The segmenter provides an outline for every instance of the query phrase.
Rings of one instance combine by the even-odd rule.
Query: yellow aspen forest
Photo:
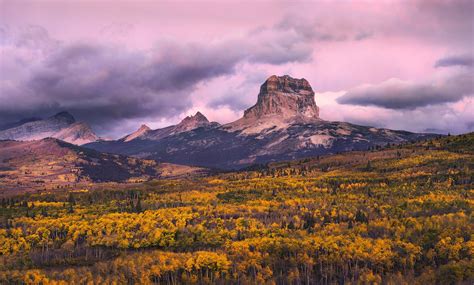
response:
[[[474,226],[472,213],[474,202],[474,133],[408,144],[387,146],[380,149],[331,155],[258,166],[240,171],[215,173],[210,176],[145,181],[116,188],[107,185],[83,189],[59,189],[55,191],[11,195],[1,199],[0,258],[0,284],[472,284],[474,280]]]

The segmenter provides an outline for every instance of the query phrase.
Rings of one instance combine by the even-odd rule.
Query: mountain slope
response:
[[[474,176],[474,133],[372,150],[324,156],[294,161],[271,163],[266,167],[244,171],[220,173],[212,176],[194,179],[158,180],[138,184],[91,188],[87,191],[58,191],[53,194],[31,193],[2,200],[1,209],[6,218],[0,220],[3,247],[0,280],[0,284],[30,284],[34,279],[47,283],[80,284],[88,282],[92,284],[134,283],[184,284],[472,284],[474,253],[472,249],[474,230],[472,219]],[[257,275],[252,268],[261,269]]]
[[[201,169],[169,164],[159,164],[152,160],[145,160],[118,155],[101,153],[93,150],[73,145],[54,138],[48,138],[37,141],[20,142],[16,141],[0,141],[0,189],[36,188],[40,187],[51,188],[79,183],[98,182],[107,182],[111,181],[120,182],[142,180],[146,180],[150,178],[179,176],[188,173],[196,173],[202,171]]]
[[[433,134],[422,134],[361,126],[343,122],[329,122],[319,118],[319,108],[315,102],[313,89],[306,79],[296,79],[286,76],[272,76],[261,86],[257,103],[246,111],[241,119],[225,125],[202,124],[199,128],[177,132],[176,125],[153,131],[147,131],[144,135],[126,142],[122,140],[88,144],[87,147],[103,151],[149,158],[174,163],[231,169],[240,168],[256,163],[262,163],[307,157],[353,150],[365,150],[370,147],[420,140],[437,136]]]
[[[75,118],[68,112],[62,112],[42,120],[38,120],[26,121],[25,123],[0,131],[0,140],[13,140],[26,141],[37,140],[49,137],[57,138],[67,142],[79,145],[96,141],[99,139],[87,124],[82,122],[76,122]]]

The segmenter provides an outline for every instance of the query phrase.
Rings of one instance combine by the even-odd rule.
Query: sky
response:
[[[441,1],[269,1],[114,1],[110,0],[30,1],[0,1],[0,124],[31,117],[47,117],[66,109],[79,120],[89,123],[95,132],[106,138],[117,138],[135,130],[143,123],[155,129],[177,123],[186,116],[200,111],[212,121],[227,123],[242,117],[244,110],[256,103],[259,86],[272,74],[307,79],[313,88],[321,119],[419,132],[458,133],[472,132],[474,128],[474,1],[467,0]]]

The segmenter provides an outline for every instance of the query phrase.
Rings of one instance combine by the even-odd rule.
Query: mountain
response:
[[[153,130],[147,126],[143,125],[136,131],[118,140],[121,142],[128,142],[136,139],[141,140],[149,140],[156,141],[168,136],[177,134],[193,130],[197,128],[203,127],[218,126],[219,124],[215,122],[209,122],[207,118],[201,113],[197,112],[194,116],[188,116],[176,125],[169,126],[164,128]]]
[[[73,188],[73,191],[38,192],[21,195],[2,196],[0,200],[2,217],[0,221],[2,246],[0,284],[293,284],[402,284],[473,285],[473,245],[474,133],[381,148],[381,150],[344,153],[275,163],[245,171],[220,173],[204,178],[161,180],[130,184],[104,184]]]
[[[144,136],[151,130],[147,125],[143,124],[138,130],[122,138],[122,141],[127,142]]]
[[[173,132],[175,133],[179,133],[188,131],[193,130],[200,127],[204,127],[213,125],[218,123],[213,123],[209,122],[207,118],[202,114],[202,113],[198,112],[193,116],[188,116],[185,118],[177,125],[173,128]]]
[[[314,91],[307,80],[293,78],[287,75],[283,76],[272,75],[261,86],[256,104],[244,112],[244,116],[238,120],[225,125],[210,123],[202,118],[200,113],[185,119],[178,125],[156,130],[148,130],[141,135],[129,140],[103,141],[85,145],[97,150],[182,164],[231,169],[241,168],[253,164],[302,158],[354,150],[366,150],[372,147],[421,140],[438,136],[434,134],[422,134],[356,125],[344,122],[330,122],[319,118],[319,108],[316,104]],[[197,121],[202,123],[189,123]]]
[[[10,128],[0,131],[0,140],[11,140],[26,141],[37,140],[49,137],[57,138],[70,143],[80,145],[96,141],[99,139],[87,124],[82,122],[76,122],[75,118],[68,112],[60,112],[55,115],[45,119],[33,119],[27,120]]]
[[[319,108],[316,104],[314,97],[314,92],[308,81],[305,79],[294,79],[287,75],[280,77],[273,75],[267,79],[265,83],[261,86],[257,102],[254,106],[246,110],[244,114],[244,119],[253,120],[257,120],[267,116],[277,116],[281,118],[290,118],[296,116],[311,118],[319,118]]]
[[[319,108],[316,104],[314,97],[314,92],[307,79],[296,79],[286,75],[280,77],[272,75],[261,86],[256,104],[245,111],[242,118],[225,126],[228,130],[239,131],[245,134],[255,134],[270,128],[274,130],[287,128],[291,125],[296,123],[301,124],[305,123],[310,124],[320,122],[319,115]]]
[[[182,176],[188,174],[196,174],[204,171],[204,169],[165,163],[158,163],[152,160],[145,160],[118,155],[101,153],[96,151],[71,144],[51,137],[36,141],[0,141],[0,190],[34,189],[40,187],[52,189],[77,184],[86,184],[92,182],[132,182],[157,178]]]

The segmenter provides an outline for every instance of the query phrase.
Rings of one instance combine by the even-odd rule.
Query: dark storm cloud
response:
[[[119,119],[142,117],[158,114],[163,117],[171,116],[181,112],[189,107],[189,93],[198,82],[217,76],[231,73],[239,58],[234,56],[220,56],[224,52],[214,49],[208,50],[190,46],[180,47],[167,46],[147,54],[130,53],[121,49],[87,44],[78,44],[63,47],[45,59],[42,65],[34,69],[25,81],[21,82],[21,88],[29,95],[17,98],[25,100],[14,102],[16,107],[13,111],[10,106],[0,107],[3,116],[11,112],[21,113],[25,111],[31,115],[39,115],[65,109],[93,124],[100,124]]]
[[[455,56],[451,56],[439,59],[435,64],[435,67],[442,67],[459,66],[472,67],[474,64],[474,57],[471,55],[453,55]]]
[[[191,106],[190,94],[198,84],[219,76],[232,74],[238,64],[244,62],[272,64],[276,65],[300,61],[307,61],[311,56],[312,48],[309,44],[299,41],[300,35],[270,28],[263,28],[250,34],[245,38],[239,38],[213,43],[200,44],[170,43],[161,42],[153,50],[139,51],[131,51],[118,46],[84,43],[64,44],[50,38],[48,32],[40,27],[30,27],[24,32],[16,34],[6,29],[2,31],[2,35],[9,33],[1,43],[2,74],[0,78],[5,84],[0,85],[0,95],[4,102],[0,106],[0,121],[4,122],[17,120],[27,117],[42,117],[67,109],[80,120],[84,120],[95,126],[106,127],[107,124],[117,124],[122,119],[128,119],[152,117],[157,118],[168,118],[185,111]]]
[[[238,111],[243,110],[249,107],[249,104],[240,97],[238,93],[232,93],[227,96],[223,97],[220,97],[210,101],[207,105],[208,106],[214,108],[218,108],[222,106],[228,106],[233,110]]]
[[[412,109],[425,106],[458,101],[467,96],[472,96],[474,92],[472,77],[470,73],[461,73],[430,83],[415,83],[404,81],[397,79],[391,79],[376,85],[364,85],[350,90],[345,94],[337,99],[337,102],[341,104],[348,104],[366,106],[377,106],[392,109]]]

